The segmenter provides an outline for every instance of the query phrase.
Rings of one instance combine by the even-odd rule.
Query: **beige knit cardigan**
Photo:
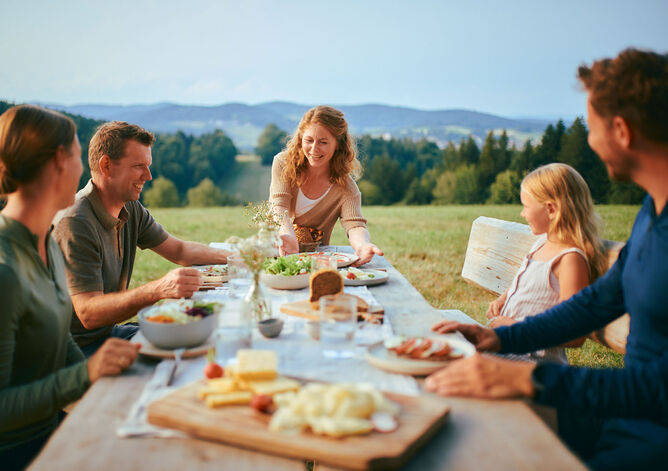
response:
[[[366,227],[366,219],[362,218],[361,207],[361,194],[352,177],[348,176],[344,186],[333,184],[327,194],[310,210],[299,217],[295,217],[295,207],[299,189],[297,185],[292,186],[284,180],[282,176],[287,153],[281,152],[274,157],[272,168],[272,178],[270,188],[270,200],[273,206],[288,208],[289,214],[295,224],[315,228],[323,231],[322,245],[328,245],[332,231],[336,222],[339,217],[347,235],[350,229],[357,227]]]

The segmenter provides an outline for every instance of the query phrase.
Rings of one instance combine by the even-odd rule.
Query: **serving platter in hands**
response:
[[[351,265],[359,260],[358,256],[354,254],[339,252],[335,252],[325,251],[323,252],[306,252],[299,255],[306,255],[310,256],[319,255],[326,255],[335,256],[337,259],[337,268],[343,268]]]

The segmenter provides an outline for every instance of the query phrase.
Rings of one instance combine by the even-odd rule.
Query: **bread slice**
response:
[[[234,373],[237,379],[243,381],[274,380],[277,375],[277,357],[275,352],[270,350],[263,350],[241,349],[237,351],[237,362]]]
[[[323,295],[335,295],[343,292],[343,279],[336,269],[326,268],[325,269],[321,269],[312,274],[309,281],[310,291],[310,296],[309,300],[312,304],[318,301]]]

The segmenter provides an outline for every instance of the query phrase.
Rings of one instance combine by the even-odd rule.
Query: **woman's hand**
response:
[[[279,253],[281,256],[298,253],[299,249],[298,240],[297,242],[296,236],[289,234],[284,234],[279,236],[282,241],[282,245],[279,246]]]
[[[462,333],[466,339],[473,343],[478,351],[485,351],[498,352],[501,347],[500,339],[493,329],[488,328],[475,324],[465,324],[449,320],[444,320],[433,325],[431,330],[442,334],[458,331]]]
[[[89,377],[92,384],[102,377],[117,375],[121,373],[132,365],[136,358],[141,345],[113,337],[107,339],[99,349],[89,359],[87,365]]]
[[[376,245],[368,242],[361,245],[355,250],[359,260],[352,265],[356,267],[363,265],[369,262],[375,254],[380,256],[384,255],[383,251],[379,249]]]
[[[470,357],[452,362],[447,366],[428,377],[425,381],[425,386],[427,390],[443,396],[461,396],[488,399],[494,399],[520,397],[533,397],[534,391],[531,374],[536,365],[532,362],[518,362],[476,353]]]

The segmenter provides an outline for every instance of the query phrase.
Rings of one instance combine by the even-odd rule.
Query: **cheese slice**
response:
[[[207,396],[205,400],[207,407],[214,408],[229,405],[244,405],[249,404],[252,398],[252,393],[247,391],[240,391],[236,392],[213,394]]]
[[[261,394],[273,396],[273,395],[290,391],[296,391],[300,388],[300,383],[293,379],[282,377],[277,377],[276,379],[268,381],[247,381],[247,387],[255,394]]]
[[[263,350],[241,349],[237,351],[237,362],[234,373],[237,379],[245,381],[253,381],[272,380],[276,378],[277,374],[277,357],[275,352],[270,350]]]

